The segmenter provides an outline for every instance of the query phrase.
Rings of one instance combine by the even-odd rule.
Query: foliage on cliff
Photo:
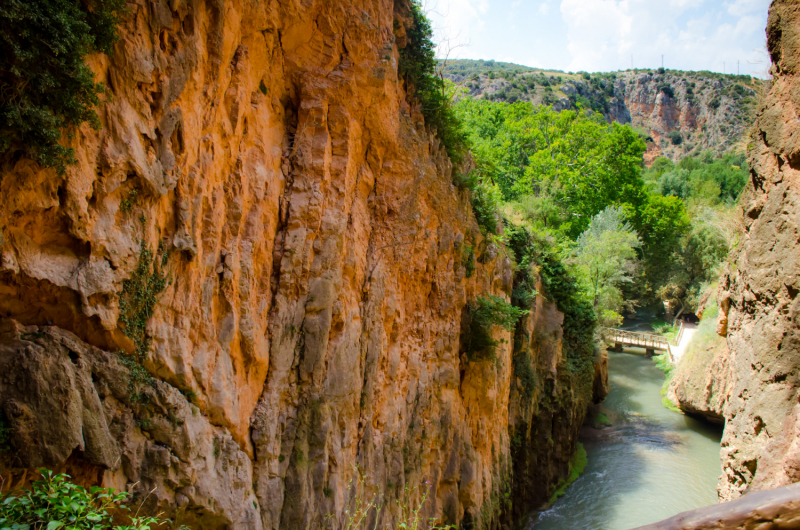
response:
[[[0,505],[4,506],[0,514],[0,528],[12,530],[56,530],[63,527],[72,530],[148,530],[161,527],[171,521],[149,516],[145,517],[133,514],[124,503],[129,496],[127,492],[117,493],[112,489],[93,487],[88,490],[71,482],[70,477],[64,474],[54,474],[51,470],[41,469],[42,480],[35,481],[30,489],[5,495],[0,495]],[[113,522],[122,518],[128,519],[128,524],[120,525]]]
[[[95,82],[94,74],[84,61],[88,54],[96,52],[110,52],[117,38],[116,27],[125,6],[125,0],[38,0],[34,2],[19,0],[7,0],[0,8],[0,152],[8,161],[17,151],[32,158],[43,166],[56,168],[62,174],[68,165],[75,162],[73,150],[61,145],[62,129],[78,126],[87,121],[95,130],[101,126],[94,109],[105,89],[103,85]]]
[[[495,359],[495,348],[499,343],[492,335],[492,327],[498,326],[508,331],[513,331],[520,318],[529,312],[525,309],[521,309],[507,302],[500,296],[489,295],[479,297],[476,301],[468,306],[465,315],[467,322],[464,333],[461,338],[469,360]]]
[[[410,7],[413,23],[407,30],[408,41],[406,46],[399,51],[400,59],[398,68],[400,77],[405,81],[410,96],[419,103],[427,125],[434,129],[452,161],[457,164],[462,160],[465,149],[465,137],[461,124],[451,105],[451,96],[448,92],[444,78],[437,74],[437,63],[435,57],[435,45],[433,41],[433,30],[430,22],[427,18],[420,3],[416,0],[411,0]]]

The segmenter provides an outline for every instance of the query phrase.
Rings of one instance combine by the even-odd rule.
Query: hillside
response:
[[[688,72],[669,70],[637,70],[594,74],[539,70],[490,61],[456,60],[443,65],[443,74],[473,97],[508,102],[529,101],[537,105],[552,105],[556,110],[573,109],[578,105],[604,114],[607,119],[632,126],[649,142],[645,159],[648,164],[662,155],[676,161],[687,155],[697,155],[708,150],[717,155],[727,152],[741,142],[751,123],[757,96],[764,84],[761,80],[747,76],[725,75],[709,72]]]

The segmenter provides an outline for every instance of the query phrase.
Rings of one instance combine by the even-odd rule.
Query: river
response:
[[[599,431],[584,428],[583,442],[588,455],[588,464],[583,475],[568,488],[566,494],[529,526],[529,530],[625,530],[664,519],[683,511],[717,503],[716,484],[721,471],[719,454],[721,429],[684,415],[670,411],[663,406],[660,391],[665,377],[654,363],[641,354],[609,352],[609,377],[612,389],[604,404],[604,410],[614,425]]]

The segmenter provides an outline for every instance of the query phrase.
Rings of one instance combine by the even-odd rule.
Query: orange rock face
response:
[[[768,489],[800,481],[800,448],[797,442],[800,431],[800,378],[798,372],[800,305],[800,267],[798,237],[800,230],[797,205],[800,201],[800,146],[798,142],[798,100],[800,45],[800,10],[796,2],[779,0],[772,3],[767,27],[768,47],[773,63],[771,88],[762,101],[748,147],[752,179],[742,197],[742,229],[720,283],[720,333],[726,336],[731,353],[727,363],[732,374],[725,410],[725,429],[722,441],[723,474],[718,485],[722,500],[734,499],[749,490]]]
[[[2,403],[14,429],[56,452],[31,453],[26,465],[56,465],[74,449],[91,465],[105,468],[106,484],[142,492],[158,485],[153,501],[171,513],[188,514],[197,528],[317,528],[343,517],[356,462],[383,493],[389,506],[380,516],[392,521],[406,485],[432,488],[425,512],[453,523],[487,524],[507,516],[494,500],[510,483],[514,388],[511,333],[496,332],[504,341],[494,361],[468,362],[460,346],[462,312],[468,301],[485,294],[510,295],[515,271],[506,251],[481,236],[467,196],[452,185],[451,164],[408,101],[396,74],[407,15],[403,4],[384,0],[329,1],[138,0],[130,4],[114,53],[91,62],[109,94],[100,111],[103,130],[80,129],[71,142],[79,162],[62,178],[23,159],[0,179],[0,313],[17,321],[5,335],[8,372],[42,387],[53,374],[35,372],[36,363],[69,363],[71,351],[80,358],[63,396],[78,403],[62,412],[75,437],[88,414],[103,418],[93,429],[104,444],[96,452],[46,429],[51,407],[29,403],[24,392]],[[144,247],[162,259],[169,280],[146,324],[151,343],[145,366],[155,377],[150,406],[132,401],[125,389],[124,369],[107,351],[135,349],[119,324],[119,299]],[[536,446],[547,466],[527,479],[541,481],[537,495],[520,502],[529,506],[547,497],[547,491],[566,468],[585,409],[585,399],[566,400],[563,409],[532,412],[538,395],[526,396],[527,424],[563,422],[553,438]],[[530,363],[548,375],[551,393],[568,392],[571,380],[560,375],[560,312],[541,301],[530,318],[544,320],[552,337],[539,347],[548,354]],[[476,249],[476,271],[469,276],[462,261],[466,246]],[[11,361],[24,350],[40,361],[19,365]]]

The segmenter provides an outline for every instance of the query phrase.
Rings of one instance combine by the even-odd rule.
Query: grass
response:
[[[651,322],[651,326],[653,329],[654,333],[662,335],[670,339],[676,339],[679,331],[679,327],[672,325],[672,324],[659,319],[657,319]]]
[[[566,493],[566,489],[580,477],[588,463],[588,457],[583,444],[579,443],[578,442],[576,451],[572,457],[569,464],[569,474],[567,478],[559,481],[555,491],[549,500],[550,505],[555,502],[555,501]]]
[[[669,361],[668,354],[664,353],[653,357],[657,368],[664,372],[665,376],[665,380],[661,388],[662,402],[663,406],[669,410],[678,413],[683,413],[679,407],[674,403],[667,396],[670,384],[674,375],[675,366]]]
[[[613,424],[612,423],[606,415],[602,413],[600,413],[595,416],[595,424],[601,426],[610,426]]]

